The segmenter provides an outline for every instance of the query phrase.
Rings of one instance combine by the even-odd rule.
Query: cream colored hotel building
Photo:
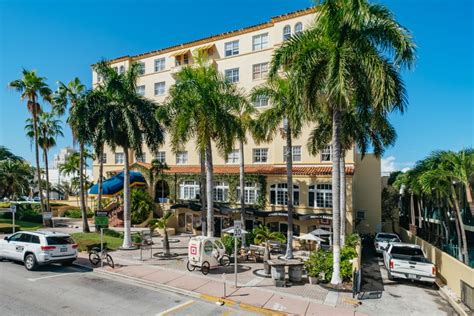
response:
[[[164,48],[134,56],[125,56],[111,60],[111,66],[120,72],[125,70],[131,62],[141,62],[143,73],[138,82],[138,92],[159,103],[166,101],[168,89],[175,83],[175,76],[184,65],[193,65],[193,54],[198,51],[207,52],[211,63],[230,80],[248,92],[254,87],[265,82],[273,52],[288,37],[307,28],[314,20],[314,9],[307,9],[271,18],[268,22],[170,47]],[[141,172],[147,181],[147,188],[162,209],[173,209],[176,215],[173,225],[180,231],[195,231],[200,226],[199,185],[199,156],[193,143],[185,144],[179,153],[172,152],[167,135],[167,141],[158,152],[152,152],[144,145],[144,156],[138,157],[132,152],[130,158],[133,170]],[[246,212],[246,227],[262,222],[275,230],[287,231],[287,215],[285,211],[286,175],[284,156],[284,140],[277,134],[273,142],[257,145],[249,135],[244,151],[246,176],[245,198],[248,208]],[[331,229],[332,208],[331,181],[331,151],[327,150],[315,156],[309,154],[306,144],[311,128],[307,126],[300,137],[293,141],[295,209],[294,225],[295,235],[303,234],[317,228]],[[347,231],[373,232],[379,229],[381,221],[381,198],[380,161],[371,155],[366,155],[363,160],[354,148],[346,153],[347,199]],[[233,151],[227,158],[222,157],[214,150],[216,221],[215,226],[217,231],[231,224],[231,219],[237,217],[239,162],[238,150]],[[115,152],[108,147],[105,152],[104,172],[108,176],[123,169],[123,151],[118,147]],[[154,158],[164,162],[170,167],[163,176],[150,176],[151,162]],[[262,99],[254,105],[260,112],[272,106],[267,100]],[[93,170],[95,180],[98,174],[98,162],[94,161]],[[93,84],[98,84],[97,75],[93,72]]]

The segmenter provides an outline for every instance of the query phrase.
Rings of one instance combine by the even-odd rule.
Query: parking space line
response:
[[[34,282],[40,280],[46,279],[59,277],[72,275],[76,275],[76,273],[61,273],[63,274],[58,274],[52,275],[36,278],[29,278],[26,280]]]
[[[173,313],[171,312],[175,312],[188,306],[195,303],[195,301],[191,300],[186,302],[168,309],[160,313],[156,314],[156,316],[163,316]]]

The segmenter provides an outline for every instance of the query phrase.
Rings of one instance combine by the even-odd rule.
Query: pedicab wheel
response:
[[[228,255],[223,255],[221,259],[220,260],[220,265],[223,266],[229,266],[230,264],[230,259]]]
[[[210,263],[208,261],[204,261],[202,264],[201,269],[201,271],[203,275],[207,275],[209,273],[210,267]]]
[[[187,264],[187,270],[191,272],[195,270],[196,268],[196,266],[192,265],[189,261],[188,259]]]
[[[106,258],[107,264],[112,268],[114,268],[114,262],[111,256],[109,255],[107,255]]]

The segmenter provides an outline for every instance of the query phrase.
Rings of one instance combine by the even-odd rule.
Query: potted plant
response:
[[[284,235],[280,232],[273,232],[266,226],[260,225],[254,229],[253,233],[254,233],[255,237],[254,241],[258,244],[265,244],[264,259],[264,268],[265,274],[270,275],[270,267],[267,261],[271,259],[270,254],[270,250],[269,241],[273,240],[278,241],[285,243],[286,239]]]
[[[172,215],[172,213],[170,212],[166,212],[163,216],[163,217],[157,220],[154,224],[150,226],[150,230],[152,234],[156,228],[158,228],[164,232],[163,245],[163,255],[165,256],[169,256],[171,255],[170,251],[170,247],[167,229],[168,222]]]

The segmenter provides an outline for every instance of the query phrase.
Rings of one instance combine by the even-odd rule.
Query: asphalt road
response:
[[[121,280],[114,280],[100,274],[78,267],[62,267],[58,265],[40,267],[38,271],[29,272],[21,264],[5,261],[0,261],[0,316],[13,315],[108,315],[249,315],[248,311],[234,309],[224,306],[218,306],[213,303],[161,290],[147,288]]]

